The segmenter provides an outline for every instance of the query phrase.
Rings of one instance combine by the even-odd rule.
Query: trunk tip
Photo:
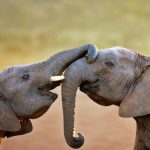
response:
[[[91,44],[89,44],[88,47],[88,52],[86,56],[86,58],[88,63],[93,63],[96,59],[98,55],[98,51],[96,46]]]
[[[78,133],[78,137],[73,137],[71,142],[67,142],[69,146],[75,149],[77,149],[81,147],[84,143],[84,136],[80,133]]]

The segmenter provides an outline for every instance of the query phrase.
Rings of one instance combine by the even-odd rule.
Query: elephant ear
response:
[[[134,117],[141,116],[145,115],[150,114],[150,70],[149,63],[147,70],[143,73],[141,75],[137,82],[137,83],[132,93],[128,95],[127,96],[123,101],[120,106],[119,111],[119,115],[122,117]]]
[[[19,121],[12,110],[12,108],[4,101],[0,99],[0,130],[3,131],[9,131],[14,132],[20,130],[21,126]]]

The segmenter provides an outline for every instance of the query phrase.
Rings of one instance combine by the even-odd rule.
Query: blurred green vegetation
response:
[[[134,50],[143,54],[150,55],[150,28],[149,30],[150,22],[150,0],[78,0],[74,1],[68,0],[0,0],[0,66],[2,68],[8,65],[28,63],[31,63],[45,59],[55,53],[62,50],[79,46],[86,43],[92,43],[97,45],[99,49],[120,45]]]

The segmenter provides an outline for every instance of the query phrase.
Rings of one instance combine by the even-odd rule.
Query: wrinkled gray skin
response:
[[[69,66],[69,67],[65,73],[65,79],[62,85],[62,94],[64,117],[64,133],[67,144],[74,148],[78,148],[83,145],[84,141],[84,137],[80,134],[77,136],[73,135],[75,134],[74,124],[75,102],[76,92],[79,86],[81,91],[88,95],[92,100],[98,104],[105,106],[114,105],[120,106],[119,112],[120,116],[125,117],[134,117],[137,122],[137,135],[136,139],[135,150],[146,150],[150,149],[150,144],[149,140],[150,136],[150,122],[149,115],[145,117],[145,115],[150,114],[150,103],[149,101],[150,93],[148,89],[150,88],[150,68],[149,70],[150,62],[150,57],[142,56],[134,52],[129,50],[122,47],[114,47],[99,51],[98,56],[95,62],[91,64],[87,64],[85,58],[78,60]],[[138,117],[143,115],[144,117]]]
[[[61,52],[53,56],[46,61],[30,65],[22,66],[16,66],[8,68],[0,73],[0,137],[8,137],[12,136],[21,135],[32,131],[32,125],[29,119],[34,119],[39,117],[45,113],[51,105],[57,98],[57,94],[51,92],[49,91],[53,89],[60,84],[61,81],[55,82],[50,82],[49,79],[51,76],[61,75],[68,65],[69,65],[74,61],[86,55],[87,53],[87,59],[90,64],[96,57],[97,53],[96,48],[92,45],[85,45],[78,48],[73,49]]]

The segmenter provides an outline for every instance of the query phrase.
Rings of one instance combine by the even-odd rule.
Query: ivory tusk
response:
[[[54,82],[59,81],[60,81],[64,80],[64,76],[52,76],[51,78],[50,76],[50,81]]]

